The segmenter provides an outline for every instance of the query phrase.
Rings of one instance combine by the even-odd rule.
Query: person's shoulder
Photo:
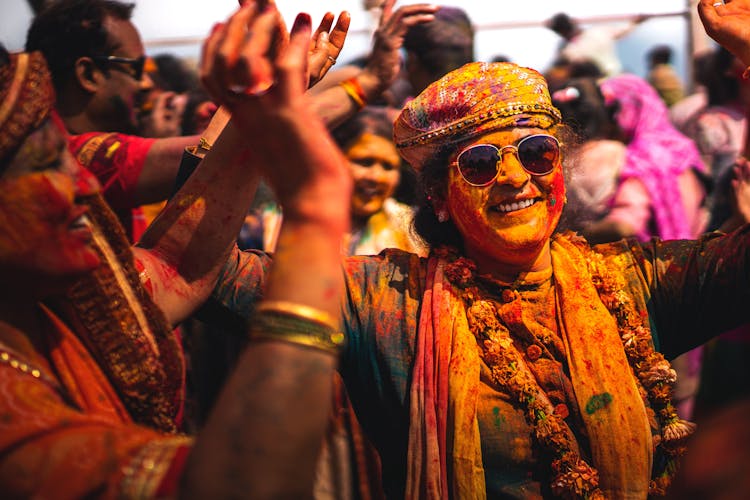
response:
[[[344,267],[347,275],[356,279],[379,280],[386,277],[390,279],[394,276],[408,276],[412,278],[417,278],[423,275],[426,268],[426,258],[412,252],[395,248],[388,248],[375,255],[354,255],[344,258]]]

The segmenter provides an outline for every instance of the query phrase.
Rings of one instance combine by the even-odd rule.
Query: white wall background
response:
[[[695,0],[630,0],[626,2],[611,2],[596,0],[442,0],[443,4],[460,6],[466,10],[477,27],[476,54],[478,60],[488,60],[499,53],[508,56],[515,62],[544,70],[553,58],[559,39],[555,34],[541,26],[542,21],[563,10],[573,17],[584,18],[607,16],[625,16],[637,14],[660,14],[693,11]],[[170,52],[196,60],[199,56],[199,41],[210,29],[213,24],[226,18],[237,6],[237,0],[131,0],[136,4],[134,22],[140,31],[150,54]],[[675,62],[679,72],[685,76],[687,65],[688,19],[684,16],[652,18],[639,26],[618,44],[618,51],[627,70],[643,76],[646,72],[645,54],[654,44],[665,43],[673,47],[677,57]],[[297,11],[307,11],[317,20],[328,10],[335,12],[346,9],[352,13],[351,33],[341,57],[342,62],[367,52],[369,45],[368,31],[373,21],[368,12],[362,11],[362,0],[277,0],[284,15],[290,25]],[[32,13],[25,0],[2,0],[3,14],[0,18],[0,41],[13,51],[22,49],[26,32]],[[514,28],[488,28],[500,24],[505,25],[515,22],[523,23],[528,27]],[[413,0],[403,0],[402,4],[417,3]],[[527,25],[537,23],[533,28]]]

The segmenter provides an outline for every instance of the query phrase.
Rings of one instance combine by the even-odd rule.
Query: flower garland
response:
[[[597,470],[579,456],[574,435],[564,420],[568,414],[551,405],[547,396],[527,367],[523,358],[514,347],[508,328],[500,322],[496,308],[492,302],[484,299],[476,280],[476,266],[474,262],[447,248],[435,249],[440,256],[449,260],[444,272],[448,280],[462,290],[469,327],[482,350],[484,360],[489,368],[494,382],[506,389],[513,398],[521,404],[536,441],[550,452],[553,458],[551,464],[552,476],[551,487],[554,494],[563,498],[603,499]],[[684,439],[693,432],[695,425],[679,419],[671,402],[672,388],[677,376],[662,355],[653,349],[650,332],[643,324],[643,317],[638,313],[630,296],[624,292],[625,286],[624,278],[608,270],[603,256],[591,250],[585,240],[570,237],[586,256],[593,283],[603,303],[615,318],[627,358],[636,376],[647,411],[657,414],[662,431],[660,436],[654,436],[654,444],[666,454],[663,460],[655,457],[653,473],[648,492],[653,495],[664,495],[674,473],[676,458],[684,452]]]
[[[644,319],[633,303],[632,297],[624,291],[627,285],[623,276],[609,271],[603,255],[591,250],[586,241],[579,238],[571,238],[572,242],[578,246],[586,255],[593,283],[604,305],[615,317],[626,356],[641,386],[646,392],[645,402],[647,411],[656,413],[661,430],[661,436],[654,437],[656,450],[654,462],[654,468],[649,486],[649,494],[664,496],[675,472],[677,459],[685,452],[685,439],[694,432],[696,427],[694,423],[680,419],[672,403],[673,387],[677,377],[675,372],[662,354],[654,350],[650,330],[644,324]]]

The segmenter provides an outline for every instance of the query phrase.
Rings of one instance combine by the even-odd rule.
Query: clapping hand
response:
[[[333,22],[335,17],[333,13],[326,13],[311,38],[308,54],[307,70],[308,74],[308,87],[312,87],[319,82],[336,62],[340,53],[343,48],[350,24],[351,18],[347,11],[342,11],[334,26]],[[254,2],[258,8],[262,9],[269,5],[275,6],[275,0],[239,0],[240,7]],[[279,17],[279,31],[285,35],[287,31],[283,18]]]
[[[214,99],[228,109],[254,159],[253,164],[262,170],[284,208],[286,219],[302,211],[324,213],[329,205],[338,214],[344,214],[348,223],[347,210],[351,188],[351,181],[347,165],[319,117],[314,113],[305,94],[308,82],[308,59],[312,29],[310,15],[298,14],[287,42],[279,45],[280,14],[272,2],[261,8],[254,2],[247,2],[227,22],[216,27],[204,44],[201,72],[201,80]]]

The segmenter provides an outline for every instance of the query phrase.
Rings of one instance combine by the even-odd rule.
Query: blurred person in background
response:
[[[658,45],[649,50],[647,54],[648,70],[647,80],[656,90],[664,101],[668,108],[685,97],[683,85],[676,71],[672,65],[672,48],[666,45]]]
[[[553,31],[563,39],[557,53],[571,63],[576,63],[586,61],[593,61],[604,76],[613,76],[622,72],[622,65],[616,50],[616,41],[630,33],[637,26],[649,17],[642,15],[637,16],[630,21],[620,26],[593,26],[585,29],[574,19],[565,13],[561,12],[548,19],[545,24],[547,28]]]

